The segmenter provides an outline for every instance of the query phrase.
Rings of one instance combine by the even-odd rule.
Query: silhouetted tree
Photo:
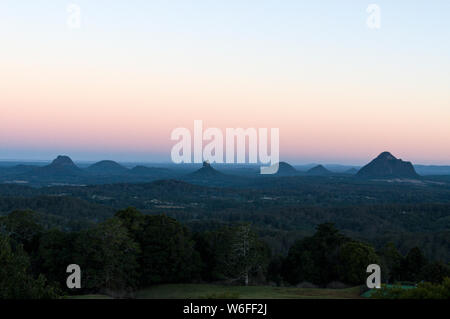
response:
[[[22,248],[20,243],[13,248],[8,238],[0,234],[0,299],[49,299],[58,297],[58,291],[53,287],[48,284],[46,279],[43,275],[39,275],[35,280],[29,271],[30,265],[28,257]]]
[[[355,241],[351,241],[343,244],[339,252],[339,280],[354,285],[363,284],[367,277],[366,269],[369,264],[379,264],[379,259],[373,247],[364,243]]]

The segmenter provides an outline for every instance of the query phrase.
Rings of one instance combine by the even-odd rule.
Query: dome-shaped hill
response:
[[[96,163],[88,167],[86,170],[91,173],[98,174],[121,174],[125,173],[129,170],[128,169],[114,161],[108,160],[104,160]]]
[[[322,165],[318,165],[308,170],[307,173],[308,175],[319,176],[324,176],[332,174],[332,172],[327,169]]]
[[[279,167],[278,172],[274,175],[279,176],[291,176],[298,175],[299,173],[293,166],[285,162],[279,162]]]
[[[29,173],[38,177],[49,177],[53,176],[57,177],[66,176],[82,176],[85,172],[77,166],[74,163],[70,157],[61,155],[54,159],[51,164],[41,167],[37,167]]]

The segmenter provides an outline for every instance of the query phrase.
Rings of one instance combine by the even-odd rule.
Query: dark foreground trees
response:
[[[163,215],[153,216],[143,214],[133,208],[130,208],[116,213],[116,219],[120,221],[125,226],[131,237],[140,248],[140,253],[138,257],[140,274],[140,286],[144,286],[161,283],[184,282],[194,279],[198,279],[200,259],[198,254],[194,247],[194,243],[188,230],[174,219]]]
[[[124,296],[138,288],[153,284],[173,282],[187,282],[199,276],[200,258],[194,247],[194,243],[188,230],[175,220],[166,216],[147,216],[132,208],[118,212],[114,217],[89,229],[78,232],[68,233],[55,229],[45,230],[38,225],[33,212],[15,212],[5,217],[0,218],[1,243],[0,250],[0,265],[2,293],[3,298],[32,298],[51,295],[51,291],[46,295],[44,290],[47,280],[67,293],[74,292],[66,289],[67,265],[78,264],[81,269],[82,289],[74,293],[103,292]]]
[[[75,248],[71,263],[79,265],[83,272],[83,288],[92,290],[99,289],[107,292],[116,291],[131,291],[138,287],[138,279],[139,281],[137,259],[140,252],[140,248],[137,243],[133,241],[128,231],[122,224],[120,220],[112,218],[94,228],[87,231],[83,231],[77,236],[74,247]]]
[[[305,238],[296,242],[290,249],[284,264],[283,278],[290,284],[297,284],[304,281],[319,285],[323,285],[340,279],[340,271],[339,267],[341,258],[340,254],[342,246],[350,241],[350,239],[341,234],[332,224],[322,224],[317,227],[317,231],[313,236]]]
[[[265,274],[270,260],[270,251],[268,247],[251,228],[249,224],[241,224],[231,227],[224,227],[218,230],[201,233],[197,233],[195,237],[196,247],[200,254],[201,260],[201,274],[203,279],[209,281],[221,281],[231,283],[240,283],[246,285],[253,283],[264,281]]]
[[[381,264],[383,282],[411,281],[418,282],[425,280],[439,286],[450,273],[448,265],[437,262],[429,262],[418,248],[412,249],[406,256],[402,256],[393,245],[388,245],[377,252],[371,245],[344,236],[331,224],[320,224],[313,236],[303,238],[292,245],[287,256],[277,255],[272,257],[268,246],[249,224],[244,223],[227,225],[217,229],[193,234],[184,226],[174,219],[164,215],[145,215],[132,207],[118,212],[113,217],[88,229],[77,232],[66,232],[55,229],[46,229],[40,225],[33,212],[15,212],[0,219],[0,298],[52,298],[62,294],[77,294],[101,292],[116,296],[129,297],[137,289],[156,284],[194,282],[226,282],[230,284],[266,284],[271,281],[279,285],[296,285],[302,282],[309,282],[319,286],[326,286],[330,283],[338,281],[348,285],[364,284],[367,277],[365,270],[369,264]],[[69,290],[66,286],[66,267],[71,264],[78,264],[81,268],[81,290]]]
[[[443,279],[442,283],[437,283],[423,282],[418,284],[416,288],[410,289],[403,289],[400,287],[390,287],[384,286],[380,289],[375,292],[372,297],[378,299],[446,299],[450,299],[450,278],[448,277]]]
[[[366,271],[368,265],[373,264],[379,264],[379,257],[372,246],[361,242],[353,241],[344,243],[340,248],[339,255],[338,273],[340,281],[353,285],[357,285],[365,283],[368,275]]]
[[[415,247],[404,257],[400,254],[393,244],[388,244],[378,252],[370,245],[344,236],[331,224],[322,224],[317,227],[317,232],[312,236],[298,241],[291,247],[287,256],[284,261],[276,260],[271,263],[269,277],[276,278],[281,264],[282,272],[282,277],[287,283],[294,285],[304,282],[309,282],[319,286],[325,286],[335,280],[350,285],[356,285],[365,284],[368,275],[365,270],[369,264],[377,264],[381,266],[382,272],[382,282],[388,283],[405,282],[417,283],[423,281],[428,281],[434,283],[441,283],[445,277],[450,277],[450,267],[442,262],[428,262],[419,248]]]
[[[11,244],[10,238],[0,235],[0,299],[47,299],[56,298],[58,295],[58,291],[53,286],[49,285],[46,279],[43,275],[40,275],[36,278],[34,278],[30,270],[30,264],[29,259],[23,249],[21,244]]]

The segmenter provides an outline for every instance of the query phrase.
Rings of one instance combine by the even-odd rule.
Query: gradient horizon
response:
[[[266,127],[280,129],[280,160],[296,164],[310,163],[365,164],[383,151],[390,151],[394,156],[418,164],[450,164],[450,1],[321,1],[317,3],[302,1],[191,1],[178,0],[126,1],[72,1],[52,0],[32,1],[5,0],[0,3],[0,159],[51,159],[62,153],[78,160],[101,160],[160,162],[170,161],[170,151],[175,142],[170,140],[170,132],[177,127],[193,128],[193,120],[203,120],[205,127],[230,128]],[[381,6],[381,30],[371,30],[366,25],[366,8],[371,2]],[[67,4],[78,4],[82,10],[80,30],[72,30],[67,27]]]

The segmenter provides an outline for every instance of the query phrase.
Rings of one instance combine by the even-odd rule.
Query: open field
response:
[[[361,298],[359,286],[345,289],[327,289],[305,288],[278,287],[264,286],[228,286],[205,284],[169,284],[155,286],[136,292],[135,298],[140,299],[211,299],[217,298],[222,299],[315,299],[354,299]],[[78,299],[106,298],[102,295],[86,295],[75,297]]]
[[[85,295],[69,296],[68,299],[114,299],[111,297],[106,295],[96,294],[88,294],[90,295]]]

